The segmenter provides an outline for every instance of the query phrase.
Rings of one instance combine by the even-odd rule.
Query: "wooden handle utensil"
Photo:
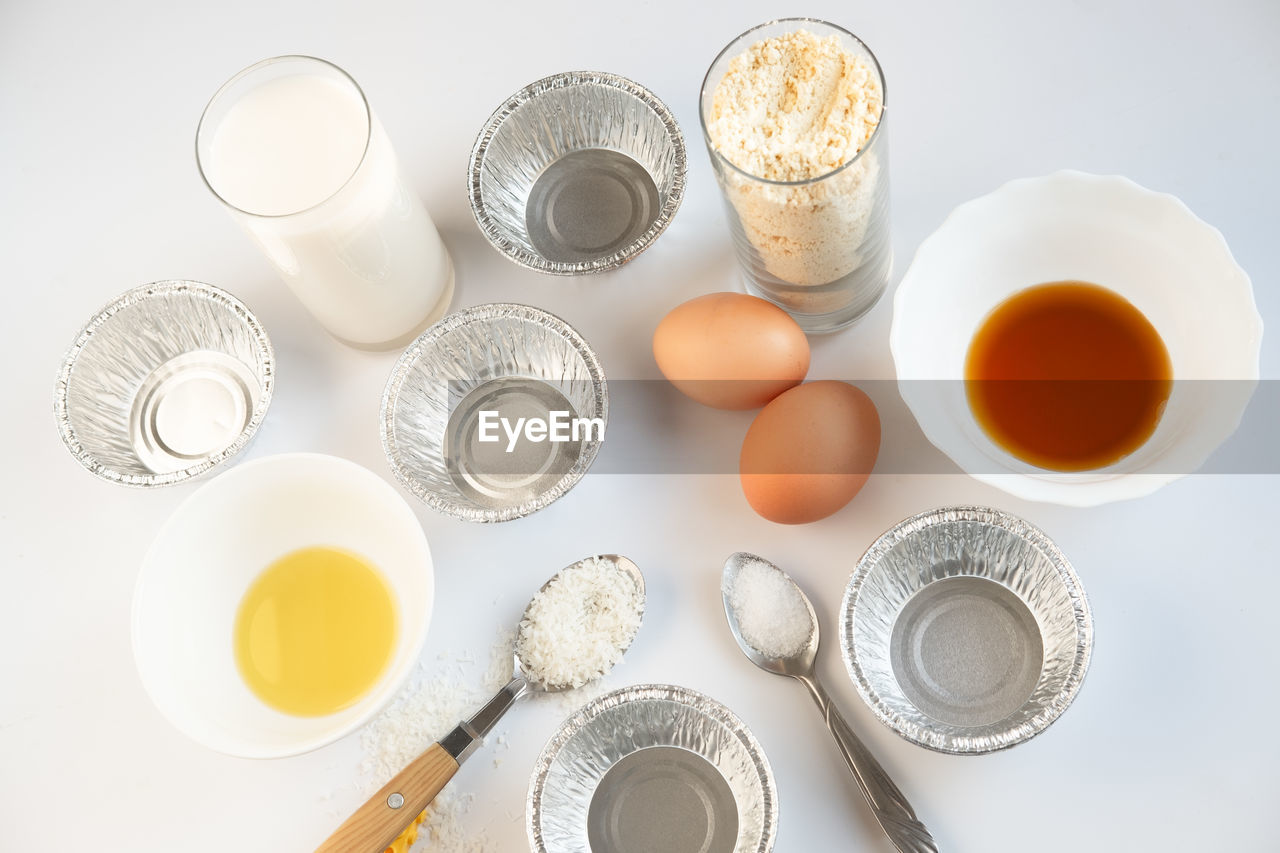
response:
[[[360,807],[317,849],[315,853],[382,853],[413,820],[419,813],[429,805],[458,770],[459,763],[437,742],[419,756]]]

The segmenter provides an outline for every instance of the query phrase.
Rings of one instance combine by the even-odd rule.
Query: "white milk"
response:
[[[443,314],[453,293],[453,272],[450,258],[420,199],[405,185],[386,133],[351,81],[306,73],[272,77],[242,91],[217,122],[200,162],[211,187],[230,206],[300,300],[335,337],[359,347],[380,348],[397,345]]]

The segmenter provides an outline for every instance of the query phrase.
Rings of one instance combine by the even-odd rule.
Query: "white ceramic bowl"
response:
[[[427,540],[412,510],[389,483],[361,466],[341,458],[317,454],[287,454],[264,458],[238,467],[207,483],[183,502],[162,527],[141,569],[133,599],[132,634],[135,659],[144,687],[162,714],[185,735],[219,752],[247,758],[274,758],[298,754],[323,746],[358,728],[384,707],[410,673],[426,637],[433,600],[433,571]],[[294,550],[311,545],[330,545],[359,553],[382,572],[398,605],[400,630],[391,664],[367,695],[351,707],[324,717],[299,717],[278,712],[260,701],[244,683],[234,662],[232,635],[236,610],[251,581],[274,560]]]
[[[1220,232],[1198,219],[1176,197],[1147,190],[1127,179],[1063,171],[1045,177],[1012,181],[991,194],[961,205],[920,247],[897,291],[890,342],[901,393],[929,440],[972,476],[1025,499],[1077,506],[1090,506],[1145,495],[1201,466],[1238,425],[1258,379],[1262,326],[1248,276],[1235,262]],[[1141,448],[1111,467],[1083,473],[1055,474],[1025,463],[995,445],[977,423],[967,403],[963,382],[965,355],[979,324],[998,303],[1027,286],[1062,280],[1082,280],[1105,286],[1127,298],[1152,322],[1168,348],[1176,383],[1157,430]]]

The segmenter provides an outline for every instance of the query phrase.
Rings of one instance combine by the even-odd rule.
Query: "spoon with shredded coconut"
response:
[[[804,683],[823,714],[824,719],[854,777],[887,836],[901,853],[938,853],[936,843],[895,784],[844,719],[817,678],[815,665],[819,640],[818,622],[811,603],[794,581],[776,565],[751,553],[737,552],[726,560],[722,575],[722,597],[729,627],[749,660],[766,671],[792,677]]]
[[[556,692],[577,688],[607,674],[621,659],[639,630],[645,606],[645,579],[633,560],[617,555],[602,555],[585,558],[561,570],[540,589],[524,610],[516,640],[512,679],[482,709],[420,755],[373,796],[339,827],[315,853],[348,853],[352,850],[384,850],[432,801],[512,705],[530,691]]]

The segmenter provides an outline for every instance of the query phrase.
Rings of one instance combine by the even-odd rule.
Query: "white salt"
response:
[[[750,647],[765,657],[773,659],[793,656],[802,651],[810,641],[814,628],[809,609],[800,590],[785,574],[772,565],[760,560],[745,560],[732,577],[726,578],[724,590],[741,634]]]

